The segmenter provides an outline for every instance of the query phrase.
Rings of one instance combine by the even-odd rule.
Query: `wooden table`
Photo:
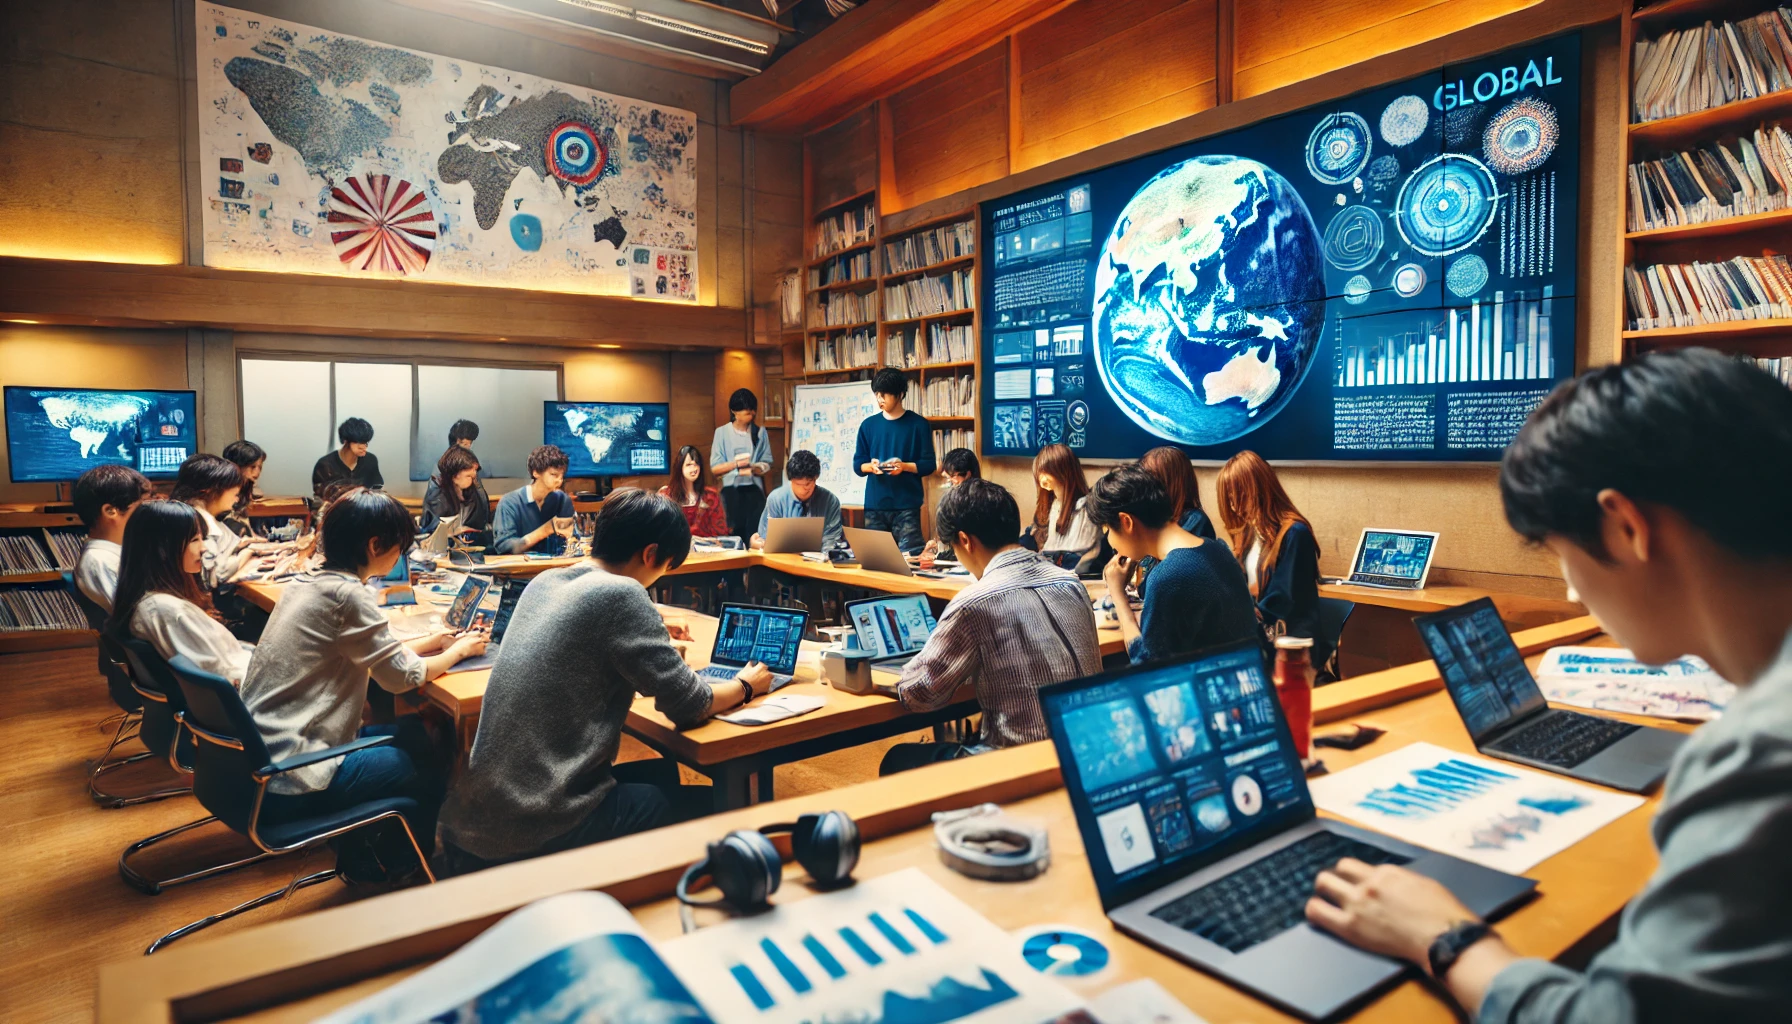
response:
[[[1253,997],[1114,931],[1103,916],[1051,745],[1042,742],[822,793],[761,805],[220,936],[190,940],[147,959],[139,957],[102,968],[98,1012],[102,1024],[145,1024],[194,1019],[267,1021],[310,1019],[383,988],[459,947],[506,913],[541,897],[577,889],[601,889],[631,907],[651,937],[666,939],[681,933],[670,891],[684,866],[702,855],[705,844],[728,830],[791,820],[800,813],[836,808],[853,815],[866,841],[857,875],[864,879],[916,866],[1006,930],[1049,921],[1082,927],[1109,944],[1115,964],[1087,994],[1136,978],[1153,977],[1195,1012],[1214,1022],[1291,1020]],[[1656,860],[1648,829],[1657,800],[1652,796],[1640,807],[1526,873],[1539,882],[1539,896],[1499,922],[1502,935],[1521,954],[1551,959],[1582,955],[1607,936],[1618,913],[1654,871]],[[926,822],[930,812],[989,800],[1044,824],[1051,833],[1054,867],[1026,883],[979,882],[958,875],[939,863]],[[1409,698],[1419,666],[1351,681],[1350,715],[1370,711],[1389,734],[1361,751],[1322,751],[1334,771],[1421,740],[1471,754],[1473,747],[1445,693]],[[1454,1012],[1433,990],[1409,979],[1362,1008],[1352,1019],[1370,1022],[1449,1022]],[[1548,642],[1540,629],[1520,638],[1523,645],[1585,641],[1585,621]],[[808,898],[806,886],[786,884],[776,902]],[[1315,695],[1321,704],[1337,686]]]

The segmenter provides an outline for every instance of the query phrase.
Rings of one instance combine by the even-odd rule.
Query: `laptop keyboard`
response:
[[[1497,746],[1490,749],[1565,768],[1577,766],[1640,727],[1611,719],[1568,712],[1550,712],[1532,724],[1500,739]]]
[[[699,671],[698,675],[707,681],[730,682],[736,679],[739,669],[725,666],[711,665]],[[771,689],[779,689],[795,681],[793,676],[773,673]]]
[[[1316,876],[1346,856],[1371,864],[1405,864],[1409,858],[1328,830],[1315,833],[1152,911],[1152,916],[1221,945],[1233,953],[1242,952],[1304,921],[1304,906],[1312,895]]]

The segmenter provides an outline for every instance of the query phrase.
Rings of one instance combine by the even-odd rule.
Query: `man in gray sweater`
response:
[[[484,697],[479,725],[467,767],[452,788],[440,817],[449,872],[459,873],[599,842],[670,823],[678,790],[676,765],[664,759],[614,766],[624,722],[636,691],[655,700],[656,709],[684,728],[770,692],[771,672],[762,664],[749,664],[732,682],[704,683],[681,659],[647,590],[665,573],[680,566],[690,550],[689,527],[678,507],[667,498],[630,488],[613,492],[595,520],[590,556],[577,564],[543,573],[530,583],[515,607]]]

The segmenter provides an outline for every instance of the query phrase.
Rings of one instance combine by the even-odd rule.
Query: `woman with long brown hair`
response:
[[[1187,454],[1175,446],[1160,446],[1146,452],[1139,460],[1139,466],[1158,478],[1171,502],[1172,512],[1171,517],[1183,530],[1206,539],[1218,539],[1213,524],[1202,506],[1197,478]]]
[[[472,450],[457,443],[444,451],[426,491],[420,528],[425,533],[433,532],[440,520],[458,515],[462,517],[457,528],[459,534],[481,534],[488,538],[491,522],[491,505],[489,497],[479,477],[481,463]]]
[[[1078,458],[1070,448],[1061,444],[1051,444],[1041,449],[1035,457],[1032,470],[1037,486],[1032,534],[1040,552],[1075,552],[1079,563],[1100,547],[1100,533],[1088,517],[1086,505],[1090,490]]]
[[[723,499],[717,488],[709,484],[701,451],[694,445],[684,445],[673,460],[674,471],[671,483],[658,489],[660,494],[673,500],[685,516],[693,537],[709,538],[730,535]]]
[[[118,586],[106,632],[120,640],[132,637],[148,641],[165,660],[183,654],[203,669],[240,684],[254,647],[239,642],[213,612],[210,597],[199,581],[207,543],[206,527],[197,509],[183,502],[169,500],[144,502],[128,520],[123,537]]]
[[[1218,472],[1217,489],[1222,523],[1230,537],[1233,551],[1245,569],[1264,629],[1272,635],[1308,636],[1314,640],[1313,665],[1325,665],[1331,654],[1331,644],[1318,634],[1319,547],[1310,524],[1294,505],[1272,467],[1254,451],[1245,450],[1232,457]]]

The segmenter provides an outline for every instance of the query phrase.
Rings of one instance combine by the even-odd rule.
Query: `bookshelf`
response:
[[[25,570],[0,573],[0,654],[89,646],[96,638],[73,598],[63,573],[71,571],[87,531],[74,514],[33,511],[0,511],[0,544],[6,549],[3,568]],[[35,629],[28,624],[34,620],[39,624]],[[54,628],[63,623],[71,628]]]
[[[1629,358],[1657,349],[1704,345],[1742,357],[1780,359],[1792,357],[1792,301],[1765,260],[1787,251],[1785,240],[1792,229],[1792,206],[1775,208],[1787,195],[1751,186],[1750,173],[1772,177],[1763,136],[1777,125],[1792,133],[1792,85],[1771,54],[1752,46],[1750,79],[1763,91],[1692,110],[1697,103],[1683,93],[1677,100],[1649,82],[1657,48],[1663,38],[1768,15],[1779,5],[1771,0],[1658,0],[1652,3],[1626,3],[1620,23],[1621,103],[1628,122],[1622,132],[1624,216],[1618,219],[1622,322],[1616,338],[1616,357]],[[1695,282],[1718,307],[1737,304],[1721,290],[1736,278],[1737,268],[1766,301],[1747,310],[1748,318],[1690,324],[1672,323],[1671,312],[1683,312]],[[1744,79],[1738,71],[1713,77],[1707,64],[1705,97],[1706,103]],[[1651,267],[1674,267],[1681,294],[1662,296],[1670,282]],[[1698,90],[1700,78],[1695,74],[1671,79]],[[1687,203],[1688,182],[1695,196],[1709,195]],[[1695,292],[1690,305],[1706,304]],[[1671,115],[1638,119],[1664,110]],[[1649,308],[1638,309],[1638,292]],[[1649,48],[1639,61],[1638,46]]]

